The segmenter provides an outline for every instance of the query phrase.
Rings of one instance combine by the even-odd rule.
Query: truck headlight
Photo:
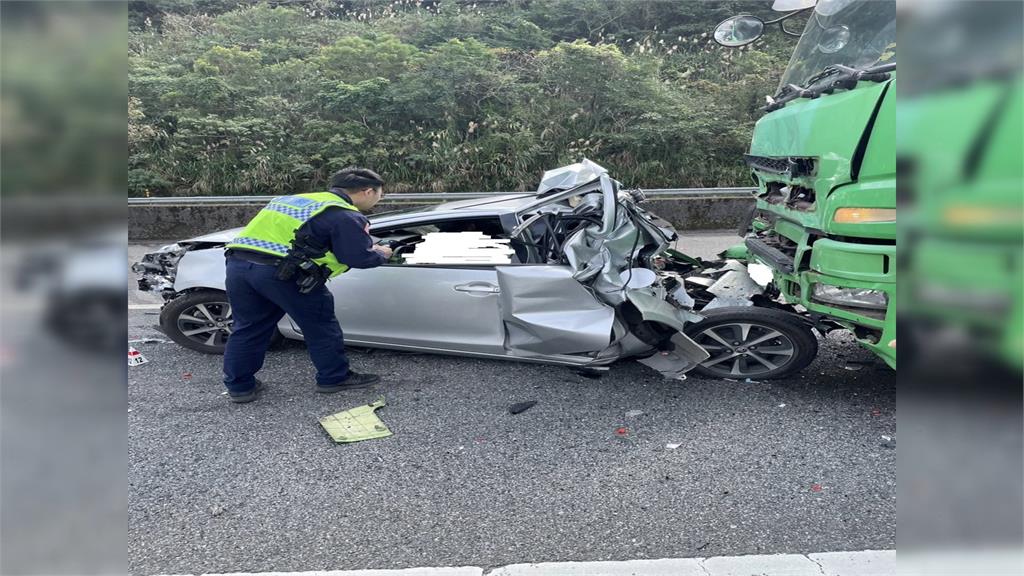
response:
[[[885,222],[896,222],[896,209],[890,208],[840,208],[835,211],[833,221],[837,223],[846,223],[851,224],[862,223]]]
[[[860,307],[876,309],[886,309],[888,304],[888,296],[884,291],[869,289],[840,287],[826,284],[816,283],[812,285],[812,299],[817,301],[845,306]]]

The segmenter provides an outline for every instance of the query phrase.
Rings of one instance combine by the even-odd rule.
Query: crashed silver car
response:
[[[372,237],[393,247],[394,255],[385,266],[368,270],[353,269],[329,282],[347,345],[536,362],[596,369],[633,357],[669,378],[681,378],[688,370],[719,378],[770,378],[783,376],[805,367],[817,353],[817,341],[808,322],[775,302],[767,278],[757,282],[739,260],[702,261],[670,249],[677,236],[670,224],[642,209],[643,191],[623,189],[601,166],[586,161],[546,172],[536,193],[459,201],[416,210],[370,215]],[[149,254],[132,267],[139,277],[139,289],[160,293],[166,301],[160,315],[161,327],[176,343],[200,352],[221,353],[231,332],[231,307],[226,296],[223,246],[235,236],[237,228],[182,241]],[[279,324],[279,338],[303,339],[301,329],[285,316]]]

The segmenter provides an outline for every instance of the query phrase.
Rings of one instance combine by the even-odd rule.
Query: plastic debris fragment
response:
[[[508,407],[509,413],[515,415],[523,412],[527,410],[537,404],[537,401],[527,401],[514,404]]]
[[[336,443],[349,443],[386,437],[394,435],[375,413],[376,410],[386,405],[385,398],[381,397],[375,402],[324,417],[319,420],[320,424]]]

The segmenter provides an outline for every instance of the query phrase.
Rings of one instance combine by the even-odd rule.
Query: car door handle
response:
[[[457,285],[453,288],[457,291],[475,294],[500,294],[500,288],[492,284],[484,282],[472,282],[470,283]]]

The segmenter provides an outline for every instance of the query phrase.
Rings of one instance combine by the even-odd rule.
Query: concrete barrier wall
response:
[[[178,205],[132,205],[128,206],[129,224],[129,241],[178,240],[218,231],[242,226],[262,208],[263,204],[211,204],[195,205],[182,204]],[[753,204],[753,199],[744,198],[707,196],[682,198],[652,198],[643,205],[646,209],[669,221],[680,231],[735,228]],[[411,202],[391,203],[384,202],[376,207],[375,212],[381,212],[430,205]]]

